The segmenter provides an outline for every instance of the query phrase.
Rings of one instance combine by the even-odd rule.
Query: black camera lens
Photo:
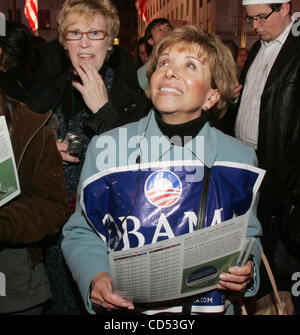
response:
[[[63,142],[67,144],[68,146],[67,152],[71,155],[79,158],[82,155],[83,151],[83,140],[82,136],[77,134],[73,132],[68,131]]]

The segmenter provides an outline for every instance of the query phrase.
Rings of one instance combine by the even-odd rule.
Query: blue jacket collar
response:
[[[156,161],[163,160],[164,152],[155,154],[145,152],[143,143],[147,142],[148,145],[155,138],[159,139],[160,143],[162,147],[170,147],[170,151],[171,150],[181,150],[190,148],[194,148],[196,144],[195,142],[198,141],[197,144],[203,142],[203,146],[204,150],[193,150],[193,154],[203,164],[211,168],[216,159],[217,153],[218,141],[218,137],[215,128],[210,126],[208,122],[206,123],[196,137],[191,140],[191,143],[187,143],[184,147],[171,147],[168,138],[163,135],[156,122],[153,108],[148,115],[139,121],[138,126],[138,133],[140,136],[140,141],[142,156],[143,157],[151,156],[152,160]]]

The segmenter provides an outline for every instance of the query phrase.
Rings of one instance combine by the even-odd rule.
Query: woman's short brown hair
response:
[[[224,116],[227,108],[227,104],[233,100],[234,96],[234,87],[236,83],[236,64],[230,51],[219,38],[214,35],[205,33],[203,30],[195,26],[183,26],[185,27],[175,29],[166,37],[160,41],[153,51],[150,58],[147,72],[148,84],[146,91],[147,96],[150,97],[150,79],[152,75],[156,70],[158,60],[163,51],[167,48],[173,47],[176,45],[183,45],[198,51],[201,55],[201,59],[208,62],[211,75],[211,87],[218,90],[220,97],[219,101],[209,110],[209,120],[211,124],[213,124]]]
[[[81,16],[88,18],[90,18],[97,14],[101,15],[105,18],[107,30],[107,34],[109,41],[112,46],[115,38],[118,36],[120,27],[120,21],[118,15],[117,8],[108,0],[66,0],[64,3],[62,8],[57,15],[56,19],[58,24],[58,35],[60,43],[65,47],[65,43],[64,32],[67,26],[71,24],[70,18]]]

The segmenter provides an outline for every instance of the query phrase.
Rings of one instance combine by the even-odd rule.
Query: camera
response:
[[[83,149],[83,137],[80,135],[74,132],[68,131],[64,139],[63,143],[64,143],[68,145],[67,153],[73,156],[79,157],[82,155]]]

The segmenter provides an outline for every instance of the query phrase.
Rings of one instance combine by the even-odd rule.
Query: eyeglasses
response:
[[[258,21],[256,22],[262,23],[266,21],[275,11],[277,11],[278,10],[273,10],[268,14],[266,15],[262,14],[255,16],[245,16],[244,20],[248,23],[251,24],[253,24],[253,21]]]
[[[83,32],[75,30],[68,30],[64,32],[64,36],[67,41],[78,40],[80,40],[84,34],[85,35],[86,35],[89,40],[104,40],[107,35],[107,33],[106,31],[98,30]]]

